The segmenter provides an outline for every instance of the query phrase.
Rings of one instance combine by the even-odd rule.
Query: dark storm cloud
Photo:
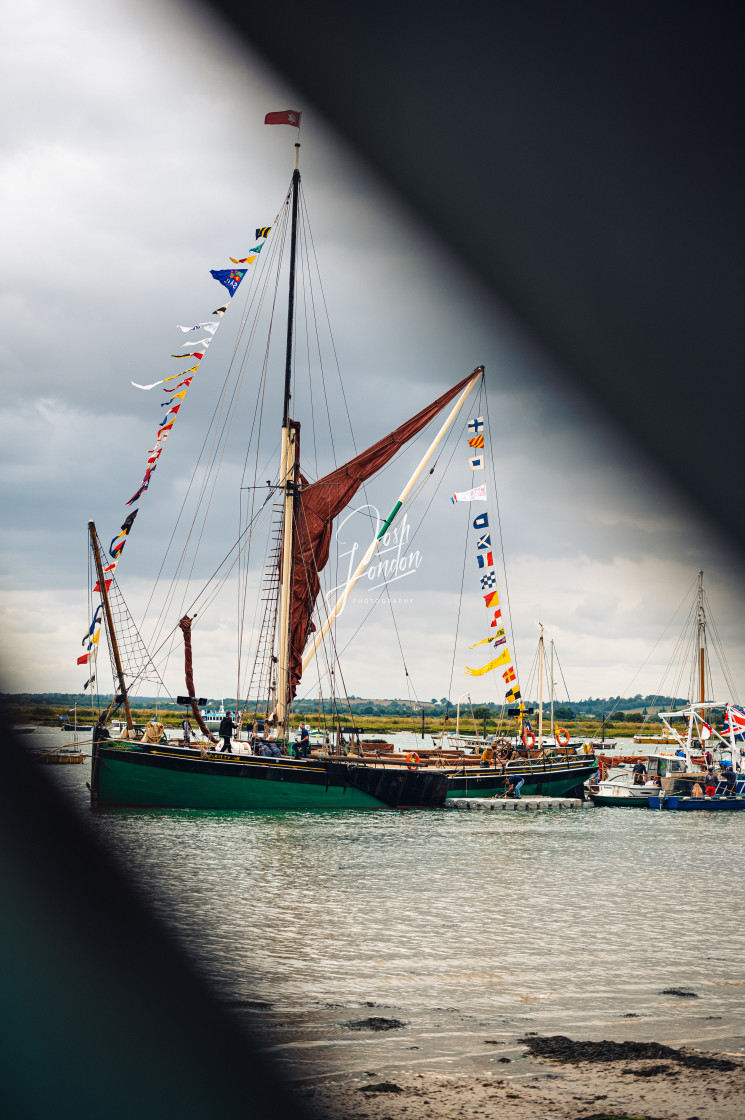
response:
[[[5,485],[4,643],[13,688],[40,689],[79,687],[74,658],[87,613],[85,523],[93,516],[107,544],[142,477],[163,397],[131,388],[175,372],[171,354],[183,341],[174,324],[202,321],[225,295],[208,273],[251,248],[255,226],[271,222],[286,192],[292,164],[293,130],[262,127],[264,112],[293,104],[294,94],[256,59],[237,53],[220,28],[171,5],[67,3],[63,9],[44,0],[18,9],[1,81],[7,92],[25,91],[0,128],[0,213],[6,268],[0,296],[4,324],[0,457]],[[301,385],[304,358],[300,347],[294,409],[303,422],[304,463],[310,474],[322,473],[381,436],[480,363],[487,364],[491,427],[517,650],[529,660],[538,619],[554,624],[582,692],[618,692],[661,632],[699,565],[712,570],[712,586],[741,663],[744,651],[734,619],[741,605],[716,545],[630,455],[621,435],[599,422],[589,402],[567,394],[546,356],[462,272],[450,253],[448,229],[437,244],[423,236],[414,216],[382,192],[373,176],[349,158],[306,105],[302,155],[303,183],[352,422],[348,425],[333,360],[325,367],[334,418],[329,429],[318,382],[313,389],[318,451],[311,451],[310,392]],[[412,601],[400,605],[406,660],[422,694],[441,696],[448,685],[463,565],[465,513],[449,503],[450,491],[470,486],[463,440],[456,433],[439,460],[435,476],[408,515],[420,566],[394,588]],[[120,578],[135,611],[143,611],[221,389],[238,328],[238,299],[211,347],[165,449],[124,556]],[[201,545],[187,599],[221,560],[237,531],[238,491],[258,386],[258,368],[249,365]],[[220,695],[235,677],[235,582],[201,625],[202,688]],[[390,611],[379,607],[373,612],[371,639],[347,650],[346,686],[354,693],[403,694],[399,655],[382,658],[372,684],[366,650],[391,646]],[[426,444],[424,436],[358,498],[387,512]],[[464,651],[484,624],[478,598],[467,582],[454,691],[463,691]],[[283,359],[278,343],[267,401],[266,457],[277,441]],[[351,603],[339,624],[343,646],[370,607]],[[175,574],[188,516],[179,530],[164,573]],[[360,518],[344,529],[364,546],[371,523]],[[656,661],[639,688],[655,688]],[[431,497],[430,517],[418,525]]]

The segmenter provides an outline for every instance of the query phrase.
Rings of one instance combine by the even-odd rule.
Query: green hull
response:
[[[648,797],[644,796],[642,797],[604,796],[590,791],[589,795],[594,804],[602,807],[625,808],[648,808]]]
[[[510,768],[507,772],[508,778],[523,777],[525,782],[520,791],[521,796],[564,796],[581,785],[597,771],[597,764],[594,757],[588,756],[588,762],[568,766],[559,764],[547,769],[533,770],[529,766]],[[451,771],[449,784],[448,797],[485,798],[503,795],[506,787],[505,776],[500,772],[476,770],[467,775]]]
[[[108,746],[100,748],[94,774],[92,801],[99,806],[121,806],[237,810],[267,810],[280,809],[323,810],[436,807],[444,802],[447,784],[444,774],[416,774],[404,769],[392,770],[312,760],[301,762],[285,759],[244,758],[204,759],[192,752],[144,751]]]

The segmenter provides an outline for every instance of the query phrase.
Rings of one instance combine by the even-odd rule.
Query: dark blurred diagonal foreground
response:
[[[745,541],[745,523],[733,513],[741,497],[739,420],[745,403],[743,313],[745,244],[741,58],[745,14],[741,5],[678,2],[622,5],[529,0],[513,3],[467,0],[457,4],[422,4],[404,0],[352,5],[333,0],[292,0],[259,8],[232,0],[204,0],[299,88],[302,103],[291,107],[322,113],[430,227],[551,354],[573,389],[579,386],[636,442],[638,449],[738,551]]]
[[[211,995],[176,945],[146,909],[138,893],[86,825],[73,812],[5,728],[2,735],[3,778],[0,788],[0,989],[2,996],[0,1051],[0,1113],[9,1120],[55,1118],[130,1120],[136,1117],[157,1117],[161,1120],[203,1120],[212,1117],[302,1117],[303,1111],[290,1097],[268,1064],[256,1055],[256,1045]]]
[[[322,0],[247,7],[232,0],[214,0],[211,6],[299,88],[304,104],[289,107],[320,111],[554,357],[568,384],[588,392],[711,525],[723,532],[736,559],[745,540],[745,519],[739,516],[745,356],[742,324],[745,190],[741,136],[743,7],[717,4],[464,3],[435,6],[405,2],[352,5]],[[198,978],[87,828],[72,814],[6,734],[0,801],[2,918],[2,1113],[10,1117],[197,1118],[299,1111]]]

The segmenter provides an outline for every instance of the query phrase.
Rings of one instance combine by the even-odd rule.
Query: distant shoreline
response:
[[[339,721],[343,728],[356,727],[363,734],[376,735],[403,732],[421,735],[422,726],[421,715],[404,716],[359,715],[341,711]],[[73,723],[73,715],[67,706],[3,705],[3,715],[9,724],[35,724],[45,727],[59,727],[65,715]],[[133,708],[133,717],[137,723],[145,723],[157,714],[159,721],[169,728],[180,727],[187,710],[160,709],[150,708]],[[576,725],[567,721],[562,725],[572,737],[600,738],[601,726],[597,720],[580,720]],[[643,728],[638,722],[605,722],[605,739],[631,738]],[[511,719],[500,722],[493,718],[486,718],[486,735],[501,734],[508,736],[515,734],[516,721]],[[462,712],[459,731],[464,735],[481,735],[483,731],[483,719],[473,720]],[[445,726],[444,717],[429,717],[425,716],[425,738],[442,732]],[[300,723],[310,723],[313,728],[319,724],[318,714],[304,713],[292,714],[290,723],[293,730],[297,729]],[[96,717],[89,707],[78,707],[77,717],[78,723],[90,723]],[[645,734],[657,734],[663,730],[662,725],[655,722],[645,725]],[[330,731],[338,724],[334,716],[327,714],[321,721]],[[451,714],[447,722],[448,733],[455,733],[455,716]],[[535,731],[537,724],[536,717],[530,717]],[[544,734],[549,735],[549,728],[544,722]],[[121,709],[115,717],[121,718]]]

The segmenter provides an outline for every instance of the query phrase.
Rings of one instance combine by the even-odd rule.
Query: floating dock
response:
[[[592,808],[592,803],[588,801],[583,801],[578,798],[536,796],[517,799],[493,798],[449,798],[445,800],[444,804],[447,809],[498,811],[506,810],[529,811],[560,809]]]

